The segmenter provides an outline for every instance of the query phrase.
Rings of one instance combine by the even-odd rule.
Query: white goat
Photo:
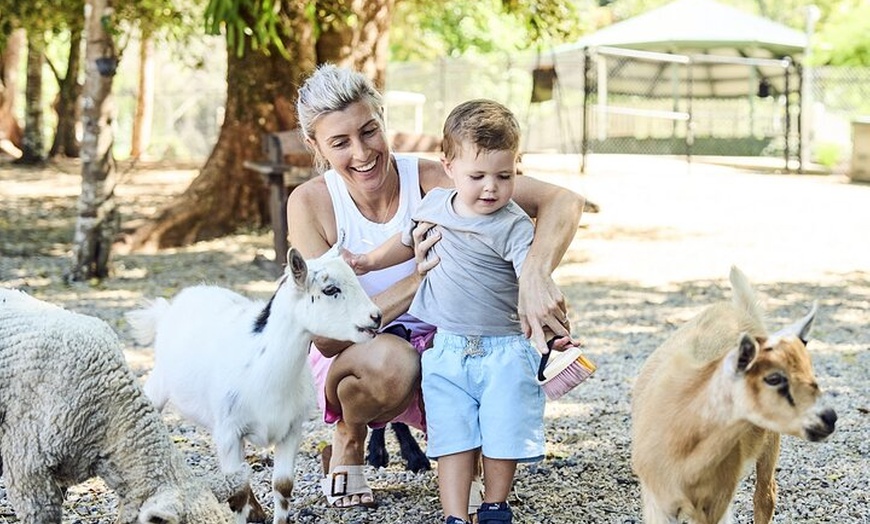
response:
[[[19,521],[28,524],[61,524],[64,488],[99,475],[119,498],[117,524],[212,524],[232,522],[229,510],[219,502],[202,479],[195,477],[170,439],[166,427],[127,366],[116,334],[103,320],[74,313],[14,290],[0,288],[0,451],[3,478]]]
[[[287,522],[295,472],[296,456],[302,436],[303,424],[308,418],[315,399],[312,375],[306,359],[313,335],[359,343],[372,338],[381,324],[381,313],[364,292],[355,274],[339,255],[337,248],[307,263],[292,247],[288,253],[288,267],[269,303],[253,301],[226,289],[210,286],[198,286],[184,289],[170,302],[159,298],[146,309],[129,312],[127,317],[140,344],[155,342],[155,367],[145,386],[145,392],[160,410],[169,400],[182,415],[208,428],[214,439],[223,471],[229,475],[249,475],[244,455],[244,439],[258,446],[274,445],[273,496],[274,524]],[[243,488],[228,499],[239,523],[266,519],[246,480]]]

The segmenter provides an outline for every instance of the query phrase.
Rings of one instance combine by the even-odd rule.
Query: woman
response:
[[[325,64],[316,70],[300,88],[297,109],[299,125],[319,167],[330,169],[296,188],[288,200],[288,226],[290,243],[306,257],[320,256],[339,240],[351,253],[367,252],[410,224],[410,217],[423,194],[436,187],[453,186],[439,162],[390,153],[384,124],[382,97],[362,74]],[[310,358],[325,422],[336,422],[328,474],[322,484],[329,503],[335,506],[372,505],[374,499],[363,475],[364,446],[368,428],[397,420],[425,430],[425,420],[420,399],[420,356],[432,337],[432,328],[405,314],[424,273],[439,261],[426,259],[427,250],[438,240],[437,235],[426,235],[430,225],[422,224],[414,230],[415,260],[359,277],[363,286],[383,312],[384,332],[364,344],[318,339]],[[565,189],[522,176],[516,182],[514,199],[536,222],[536,234],[519,281],[519,314],[523,329],[539,349],[545,347],[544,325],[557,335],[566,335],[564,298],[550,277],[574,236],[582,212],[583,198]]]

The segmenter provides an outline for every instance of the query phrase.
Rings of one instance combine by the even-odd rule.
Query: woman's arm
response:
[[[513,198],[531,216],[536,218],[535,236],[525,261],[519,281],[519,296],[518,311],[524,333],[531,338],[535,346],[543,350],[546,346],[545,325],[558,336],[568,335],[565,298],[552,279],[552,273],[561,261],[576,233],[585,200],[582,196],[564,188],[526,176],[518,176],[516,182]]]

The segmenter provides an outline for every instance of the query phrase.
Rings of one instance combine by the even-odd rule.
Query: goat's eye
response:
[[[772,373],[764,378],[764,382],[769,385],[774,387],[783,385],[788,382],[787,378],[781,373]]]
[[[333,296],[338,294],[342,291],[341,290],[340,288],[334,285],[330,285],[322,289],[323,294],[327,296]]]

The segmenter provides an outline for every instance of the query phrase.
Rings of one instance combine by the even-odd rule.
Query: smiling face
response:
[[[484,151],[466,144],[459,149],[452,160],[443,160],[444,169],[453,181],[458,193],[452,205],[459,216],[471,217],[491,214],[505,206],[513,194],[516,172],[516,153],[506,150]]]
[[[368,104],[361,102],[354,102],[344,109],[324,114],[314,124],[314,136],[308,142],[343,178],[347,184],[365,191],[373,191],[378,189],[384,184],[389,170],[390,158],[386,135],[381,120]]]

